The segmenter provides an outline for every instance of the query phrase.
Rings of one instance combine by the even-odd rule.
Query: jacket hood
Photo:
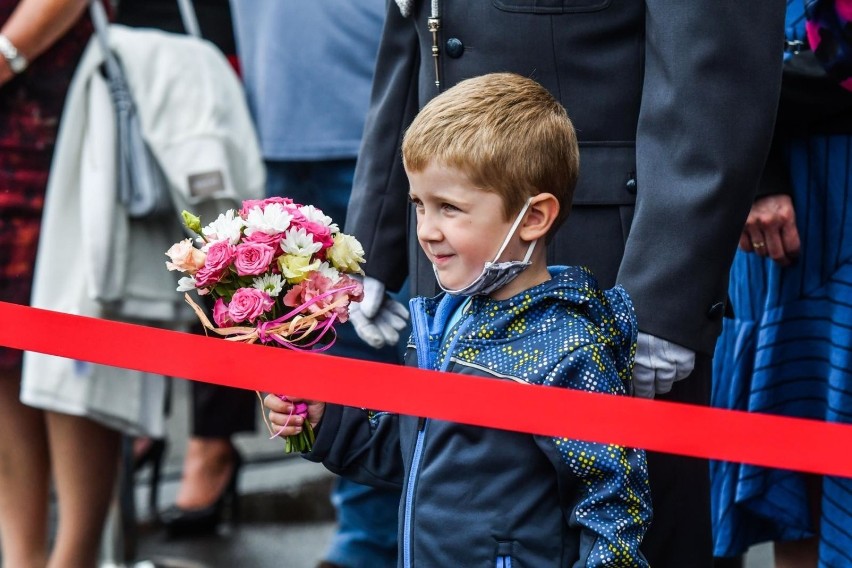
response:
[[[550,266],[551,279],[505,300],[496,300],[486,296],[475,296],[471,298],[471,309],[478,313],[487,314],[495,326],[511,328],[530,307],[553,309],[567,308],[580,313],[591,325],[587,330],[590,336],[588,340],[606,344],[610,347],[619,377],[628,384],[632,376],[638,330],[633,304],[625,289],[620,284],[608,290],[602,290],[593,274],[586,267],[568,266]],[[431,337],[439,336],[451,315],[467,298],[442,294],[430,299],[421,299],[429,321],[428,332]],[[535,329],[519,330],[519,335],[537,333]],[[415,298],[412,302],[412,312],[414,307]]]

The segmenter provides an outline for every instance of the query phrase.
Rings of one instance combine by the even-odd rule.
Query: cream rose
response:
[[[206,254],[200,250],[193,247],[191,239],[187,238],[175,244],[165,253],[171,260],[166,262],[167,269],[171,271],[175,270],[193,275],[198,272],[199,269],[205,265]]]
[[[347,234],[339,233],[334,236],[334,243],[327,253],[327,257],[333,266],[342,272],[347,273],[365,274],[359,265],[365,261],[363,247],[357,239]]]

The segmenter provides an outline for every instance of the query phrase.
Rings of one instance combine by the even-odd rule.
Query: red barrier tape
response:
[[[669,453],[804,471],[852,478],[852,426],[839,424],[528,385],[434,372],[256,345],[241,344],[195,335],[59,313],[0,302],[0,345],[205,382],[445,420],[530,433],[639,447]]]

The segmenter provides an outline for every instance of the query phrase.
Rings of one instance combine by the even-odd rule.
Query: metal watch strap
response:
[[[18,74],[24,71],[28,65],[27,59],[23,56],[9,39],[4,35],[0,34],[0,53],[6,60],[13,73]]]

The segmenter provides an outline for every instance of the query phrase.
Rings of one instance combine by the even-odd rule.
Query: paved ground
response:
[[[237,524],[225,524],[216,536],[170,541],[162,531],[143,520],[138,537],[135,568],[151,566],[166,568],[216,568],[220,567],[261,568],[312,568],[320,561],[335,528],[334,513],[328,499],[332,477],[322,467],[297,458],[249,462],[241,486],[241,522]],[[165,503],[171,504],[177,484],[176,480],[164,488]],[[144,492],[139,491],[137,501],[144,503]],[[140,560],[149,560],[151,564],[140,564]]]
[[[202,568],[225,567],[256,568],[315,568],[334,529],[333,523],[300,523],[290,526],[267,524],[246,525],[214,540],[210,538],[176,544],[163,543],[153,539],[146,542],[141,553],[154,562],[137,563],[134,568]]]
[[[245,460],[239,482],[241,523],[225,523],[217,535],[170,541],[153,520],[147,505],[149,472],[141,472],[136,482],[135,501],[139,523],[135,533],[122,533],[115,514],[104,547],[104,566],[126,566],[136,568],[224,568],[228,567],[253,568],[313,568],[320,560],[335,529],[334,512],[328,498],[333,476],[321,466],[283,452],[281,440],[269,440],[266,428],[258,416],[257,434],[236,436],[235,441]],[[169,442],[160,493],[160,510],[174,503],[178,487],[184,447],[188,433],[188,384],[183,381],[174,381],[173,415],[168,422]]]

